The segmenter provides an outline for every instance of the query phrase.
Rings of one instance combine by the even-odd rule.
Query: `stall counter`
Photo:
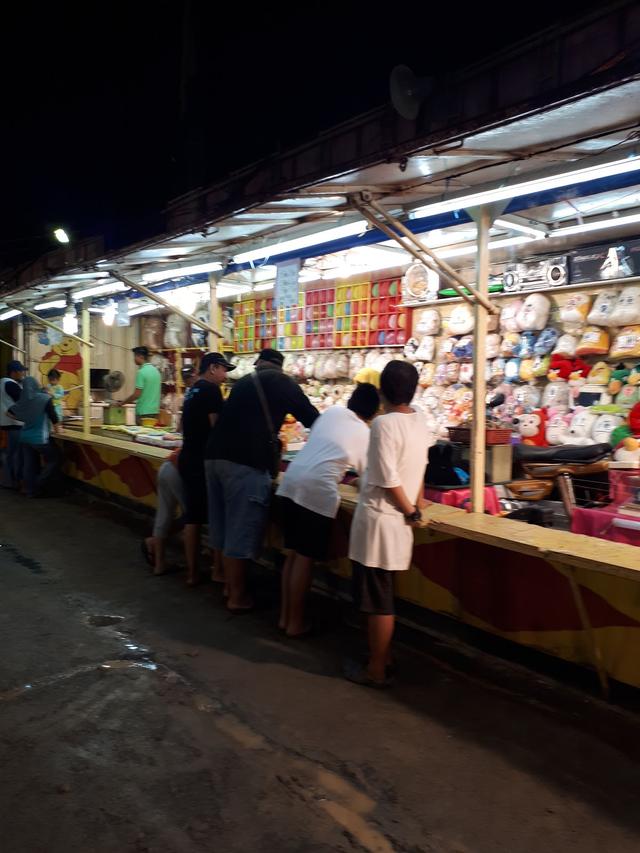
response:
[[[53,436],[60,441],[63,453],[63,471],[69,477],[106,493],[137,502],[151,508],[156,507],[156,483],[157,471],[172,450],[136,442],[129,438],[107,436],[96,430],[89,435],[73,429],[63,428]]]

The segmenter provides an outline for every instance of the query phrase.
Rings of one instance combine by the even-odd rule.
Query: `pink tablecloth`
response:
[[[425,498],[430,501],[440,503],[451,506],[459,507],[470,508],[471,491],[465,488],[442,490],[427,487],[425,490]],[[493,515],[498,515],[501,510],[498,498],[494,487],[488,485],[485,489],[485,511]]]
[[[616,512],[615,508],[576,508],[573,513],[571,527],[572,532],[579,533],[620,543],[640,546],[640,518],[627,516]],[[619,526],[626,524],[637,525],[637,528]]]

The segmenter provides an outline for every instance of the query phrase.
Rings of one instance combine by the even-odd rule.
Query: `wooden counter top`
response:
[[[123,451],[132,456],[151,459],[159,459],[163,460],[169,457],[174,448],[164,448],[138,442],[124,438],[109,437],[102,435],[88,434],[78,431],[64,428],[52,436],[56,439],[101,447],[107,447]]]

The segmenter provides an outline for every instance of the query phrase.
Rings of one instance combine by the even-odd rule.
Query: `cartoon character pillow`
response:
[[[523,359],[530,359],[533,357],[534,353],[536,338],[535,332],[529,331],[524,331],[521,336],[520,345],[517,353],[513,353]]]
[[[473,358],[473,337],[469,335],[465,335],[456,342],[453,348],[453,354],[456,359],[468,361]]]
[[[450,335],[466,335],[473,331],[474,325],[474,319],[471,309],[466,305],[458,305],[453,310],[447,324],[447,333]]]
[[[522,307],[523,301],[519,299],[505,305],[502,309],[500,316],[500,328],[503,333],[508,332],[519,332],[520,330],[517,319],[518,314]]]
[[[611,320],[618,299],[619,293],[616,289],[611,289],[602,292],[598,295],[587,317],[587,322],[592,325],[608,327],[612,325]]]
[[[424,336],[421,341],[415,354],[415,359],[424,362],[431,362],[434,360],[435,350],[435,337],[431,336]]]
[[[542,331],[547,324],[551,307],[550,301],[547,297],[540,293],[531,293],[526,298],[517,316],[517,320],[519,327],[522,331]]]
[[[564,334],[559,337],[553,351],[553,355],[557,355],[569,358],[574,358],[576,354],[576,350],[578,345],[578,340],[574,335]]]
[[[521,340],[520,334],[516,332],[509,332],[505,333],[500,346],[500,355],[506,358],[514,357],[519,352]]]
[[[486,341],[486,359],[492,359],[498,357],[500,353],[500,349],[501,339],[499,334],[495,333],[488,333]]]
[[[557,344],[559,336],[557,330],[552,327],[548,326],[538,335],[534,345],[534,354],[543,356],[551,353]]]
[[[564,440],[568,434],[571,420],[571,415],[556,409],[550,409],[548,412],[548,418],[546,426],[546,437],[547,443],[551,446],[557,446],[565,443]]]
[[[615,326],[629,326],[640,324],[640,286],[627,286],[621,290],[610,318],[610,325]]]
[[[627,326],[619,330],[611,348],[610,357],[614,359],[624,359],[640,357],[640,325],[634,325],[632,326]]]
[[[585,329],[581,339],[576,349],[576,355],[580,357],[591,355],[602,356],[608,354],[610,345],[609,332],[600,326],[588,326]]]
[[[414,310],[414,325],[413,330],[415,334],[424,335],[436,335],[440,332],[441,320],[439,312],[434,307]]]
[[[591,307],[591,296],[584,293],[573,293],[568,298],[565,304],[560,310],[560,318],[563,323],[576,324],[580,325],[584,324]]]

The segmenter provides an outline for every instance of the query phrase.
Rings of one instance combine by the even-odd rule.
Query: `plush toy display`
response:
[[[447,333],[450,335],[466,335],[473,331],[474,325],[474,321],[473,314],[470,308],[466,305],[457,305],[452,312],[447,323]]]
[[[520,359],[516,358],[511,358],[506,362],[505,369],[505,381],[509,383],[514,383],[519,380],[520,368]]]
[[[466,335],[457,340],[453,348],[453,356],[458,360],[463,361],[470,361],[473,357],[473,337],[469,335]]]
[[[552,352],[554,356],[561,356],[567,358],[571,358],[575,357],[578,344],[578,340],[574,335],[564,334],[559,337],[555,346]]]
[[[170,349],[186,348],[188,335],[187,322],[181,315],[172,313],[167,316],[164,337],[164,344],[165,348]]]
[[[614,289],[604,291],[598,295],[590,312],[587,317],[587,322],[592,325],[609,327],[608,326],[612,325],[611,318],[618,299],[618,291]]]
[[[432,336],[424,336],[421,340],[419,345],[415,354],[415,359],[418,361],[429,362],[433,361],[435,353],[435,338]]]
[[[563,443],[569,445],[586,446],[595,443],[592,434],[593,428],[598,416],[587,408],[578,407],[574,412],[568,432]]]
[[[504,381],[505,373],[505,362],[504,358],[498,357],[491,362],[491,381],[494,383],[500,383]]]
[[[487,335],[486,346],[486,358],[489,360],[496,358],[500,355],[501,336],[496,333],[491,333]]]
[[[416,361],[416,353],[419,346],[419,342],[417,338],[411,336],[406,343],[403,351],[406,359],[411,362]]]
[[[526,298],[517,316],[518,327],[523,331],[542,331],[547,324],[551,306],[550,301],[547,297],[540,293],[531,293]]]
[[[456,362],[451,362],[446,367],[446,379],[448,384],[453,384],[458,382],[460,370],[460,364]]]
[[[520,363],[519,377],[522,382],[529,382],[534,379],[534,362],[533,358],[523,358]]]
[[[622,424],[623,418],[619,415],[606,413],[598,415],[592,430],[592,437],[596,444],[609,443],[614,430]]]
[[[618,331],[609,354],[611,358],[616,359],[640,358],[640,325],[633,325],[624,327]]]
[[[609,351],[610,341],[609,334],[604,328],[597,326],[588,326],[585,330],[579,343],[576,349],[576,355],[580,357],[593,355],[600,356],[606,356]]]
[[[516,386],[513,392],[513,397],[514,403],[518,411],[523,412],[539,408],[541,403],[542,394],[539,388],[531,384],[524,384],[526,385]]]
[[[564,440],[569,431],[571,416],[565,412],[553,408],[548,410],[548,416],[545,434],[548,445],[555,446],[565,444]]]
[[[587,377],[587,383],[591,385],[607,386],[609,383],[611,375],[611,368],[604,362],[600,361],[593,365]]]
[[[460,365],[459,381],[464,384],[471,384],[473,380],[473,363],[464,363]]]
[[[516,300],[503,307],[500,316],[500,328],[503,333],[510,332],[519,332],[520,330],[517,319],[518,314],[521,309],[523,304],[523,300]]]
[[[584,324],[591,308],[591,296],[584,293],[575,293],[570,296],[565,304],[560,311],[560,318],[563,324]]]
[[[534,355],[548,355],[553,351],[558,341],[559,336],[557,331],[551,327],[546,327],[539,335],[536,340],[534,347]]]
[[[570,394],[567,380],[559,378],[548,383],[544,390],[542,400],[542,405],[547,408],[552,408],[561,409],[565,411],[569,409]]]
[[[440,332],[441,322],[440,314],[436,308],[425,308],[423,309],[416,309],[414,313],[414,323],[413,330],[415,334],[424,335],[436,335]]]
[[[448,365],[443,363],[437,365],[434,377],[434,381],[435,385],[440,386],[444,386],[448,384],[447,375],[447,371]]]
[[[640,287],[636,286],[627,286],[621,290],[614,308],[612,312],[609,325],[616,326],[629,326],[640,324]]]
[[[506,358],[514,357],[519,352],[521,340],[521,335],[516,332],[506,332],[503,338],[500,347],[500,355]]]
[[[442,340],[440,346],[438,354],[438,361],[450,361],[454,360],[453,350],[457,342],[456,338],[449,337]]]
[[[435,373],[435,365],[432,363],[424,364],[420,371],[419,378],[419,384],[425,388],[433,384]]]
[[[549,355],[538,355],[534,356],[532,369],[534,378],[542,378],[546,376],[549,370],[551,359]]]
[[[521,336],[519,350],[513,354],[523,359],[530,359],[533,357],[535,349],[536,336],[535,332],[524,331]]]
[[[610,438],[610,442],[615,449],[614,458],[618,461],[627,462],[640,461],[640,403],[636,403],[629,412],[626,422],[615,429],[612,433]]]
[[[517,426],[523,444],[542,447],[547,446],[546,431],[546,423],[547,417],[544,409],[538,409],[532,412],[519,416]]]

